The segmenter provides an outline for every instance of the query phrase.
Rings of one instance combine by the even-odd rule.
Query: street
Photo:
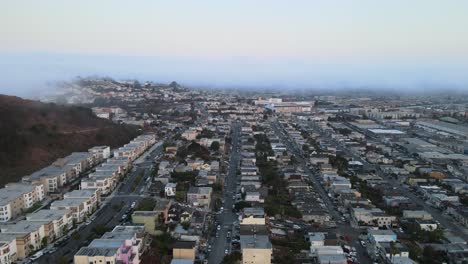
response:
[[[209,263],[220,263],[225,255],[226,249],[230,254],[231,244],[230,239],[226,239],[229,231],[232,238],[234,234],[233,222],[238,221],[237,216],[232,210],[233,206],[235,202],[232,197],[236,192],[236,187],[237,169],[239,162],[239,144],[240,124],[235,122],[232,126],[233,130],[232,135],[232,148],[230,153],[229,168],[225,180],[225,186],[223,194],[224,200],[223,206],[224,210],[216,216],[217,224],[221,229],[216,231],[218,235],[215,237],[210,239],[210,244],[212,247],[209,257]]]

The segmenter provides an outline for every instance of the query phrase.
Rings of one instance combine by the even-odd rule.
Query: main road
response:
[[[237,172],[239,161],[239,144],[240,124],[236,121],[232,126],[232,135],[230,156],[229,163],[229,168],[225,178],[225,186],[223,194],[224,200],[223,205],[224,209],[216,218],[217,225],[220,225],[220,231],[216,230],[217,236],[210,239],[209,243],[211,246],[211,251],[208,259],[210,263],[221,263],[226,251],[230,254],[231,246],[230,239],[227,238],[227,233],[230,232],[232,238],[234,229],[233,226],[233,222],[237,219],[237,215],[233,212],[232,208],[235,203],[233,196],[236,192]]]

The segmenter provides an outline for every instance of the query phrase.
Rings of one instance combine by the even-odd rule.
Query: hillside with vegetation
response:
[[[108,145],[112,147],[117,147],[126,144],[139,133],[137,127],[117,124],[94,116],[91,109],[77,106],[67,106],[28,100],[12,96],[0,95],[0,185],[10,182],[19,180],[22,176],[27,175],[53,162],[58,158],[63,157],[75,151],[85,151],[89,148],[98,145]]]

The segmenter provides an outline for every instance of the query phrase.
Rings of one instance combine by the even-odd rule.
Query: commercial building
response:
[[[468,137],[468,127],[460,125],[452,124],[450,123],[433,120],[428,120],[430,121],[420,121],[416,122],[415,126],[417,127],[425,130],[431,132],[441,135],[451,136],[453,137],[465,139]]]

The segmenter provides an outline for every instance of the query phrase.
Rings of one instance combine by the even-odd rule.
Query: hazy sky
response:
[[[253,0],[139,1],[100,0],[89,1],[16,0],[2,1],[0,11],[0,92],[19,94],[43,88],[47,81],[63,80],[78,75],[103,74],[118,78],[138,78],[159,81],[177,80],[188,85],[238,86],[285,86],[302,88],[390,87],[403,88],[446,87],[468,88],[468,1],[464,0],[326,0],[257,1]]]

